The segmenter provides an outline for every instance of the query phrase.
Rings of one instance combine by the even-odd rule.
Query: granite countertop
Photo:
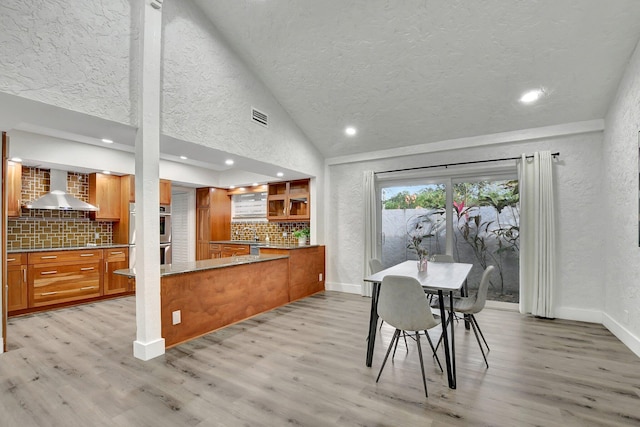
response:
[[[81,246],[59,247],[35,248],[8,249],[6,253],[29,253],[51,251],[61,251],[74,250],[97,249],[107,249],[125,247],[129,247],[129,244],[106,244],[108,245],[103,245],[87,246],[89,245]]]
[[[219,268],[230,267],[245,264],[270,261],[280,259],[287,259],[288,255],[244,255],[240,256],[202,260],[193,262],[167,264],[161,265],[161,277]],[[130,277],[135,277],[136,272],[134,267],[133,269],[125,269],[115,270],[114,274]]]
[[[298,249],[302,249],[321,246],[316,244],[306,245],[301,246],[296,244],[284,244],[268,243],[263,241],[241,240],[219,240],[217,241],[210,241],[209,244],[235,244],[257,246],[260,248],[270,248],[291,250]]]

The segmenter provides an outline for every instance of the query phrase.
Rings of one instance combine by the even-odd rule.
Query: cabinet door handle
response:
[[[43,296],[54,295],[58,293],[56,292],[44,292],[46,293],[42,293],[39,295]]]
[[[44,271],[39,274],[43,275],[48,275],[55,274],[58,272],[55,270],[51,271]]]
[[[125,252],[121,251],[117,251],[115,252],[111,252],[111,255],[123,254]]]
[[[82,257],[90,257],[96,255],[93,253],[84,253],[79,255]]]
[[[42,259],[55,259],[58,257],[54,255],[50,256],[43,256],[39,257]]]
[[[94,270],[94,267],[84,267],[80,268],[80,271],[89,271]]]
[[[27,271],[25,268],[23,271],[24,282],[26,283],[27,281]]]
[[[94,289],[98,287],[96,286],[86,286],[88,287],[83,287],[79,289],[81,290],[85,290]]]
[[[7,258],[7,262],[12,262],[16,260],[16,258]]]

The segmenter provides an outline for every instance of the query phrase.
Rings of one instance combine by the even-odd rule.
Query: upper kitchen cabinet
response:
[[[159,190],[159,205],[171,205],[171,180],[160,179]],[[128,201],[131,203],[135,202],[135,175],[128,175],[122,179],[127,181],[125,183],[126,190],[128,193]]]
[[[196,252],[196,260],[209,259],[212,255],[210,252],[210,242],[216,240],[229,240],[231,237],[231,200],[224,189],[204,187],[196,190]]]
[[[89,202],[100,209],[96,212],[91,212],[91,218],[95,220],[106,220],[119,221],[121,217],[121,182],[119,176],[109,175],[98,173],[93,173],[89,175]]]
[[[160,205],[170,205],[171,203],[171,181],[162,179],[160,179],[160,190],[159,188],[160,194],[159,198],[160,202]]]
[[[7,184],[6,188],[7,194],[7,213],[9,217],[19,217],[21,209],[21,186],[22,182],[21,178],[22,172],[22,164],[17,162],[9,161],[7,163],[7,176],[6,174]]]
[[[306,221],[310,219],[310,212],[309,179],[286,182],[282,182],[269,184],[268,195],[268,220],[273,221]]]

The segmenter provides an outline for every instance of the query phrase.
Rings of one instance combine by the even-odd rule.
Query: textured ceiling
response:
[[[326,158],[499,132],[603,118],[640,35],[640,0],[536,0],[520,1],[490,0],[479,1],[459,0],[386,1],[376,0],[193,0],[200,6],[231,46],[266,85]],[[517,101],[524,90],[543,87],[547,95],[535,106],[524,106]],[[342,133],[346,125],[358,127],[358,134],[351,139]]]

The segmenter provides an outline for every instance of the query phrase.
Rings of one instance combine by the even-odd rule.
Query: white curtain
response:
[[[536,153],[529,159],[523,154],[519,162],[520,220],[520,312],[547,318],[554,318],[554,291],[556,252],[555,235],[555,223],[552,166],[552,154],[548,151]]]
[[[369,260],[377,257],[377,249],[376,240],[377,236],[376,219],[377,211],[375,181],[375,176],[373,171],[365,171],[363,175],[364,214],[364,248],[363,271],[365,276],[370,274],[369,264]],[[371,297],[372,295],[372,284],[368,282],[363,282],[361,289],[361,295]]]

